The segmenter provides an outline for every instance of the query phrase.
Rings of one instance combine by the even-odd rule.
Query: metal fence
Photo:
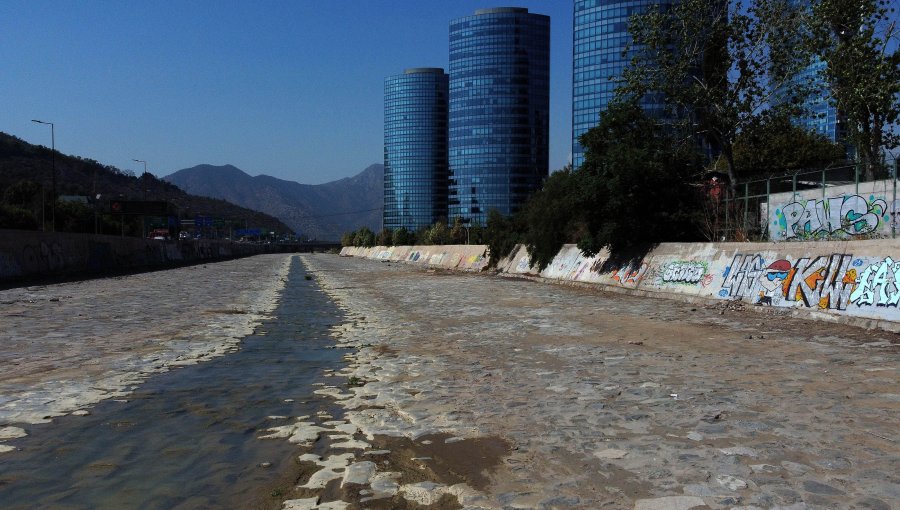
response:
[[[775,177],[739,182],[732,197],[711,205],[707,213],[708,234],[712,239],[722,241],[776,241],[895,238],[900,230],[897,160],[891,158],[888,162],[888,174],[866,180],[859,166],[846,166],[799,172]]]

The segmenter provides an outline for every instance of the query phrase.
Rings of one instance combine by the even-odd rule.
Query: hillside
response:
[[[290,228],[274,217],[230,203],[224,200],[189,194],[173,184],[157,178],[149,173],[138,176],[90,159],[56,153],[56,161],[58,194],[87,196],[96,201],[99,210],[106,211],[109,199],[142,200],[165,200],[176,206],[182,218],[193,218],[197,216],[209,216],[227,221],[235,225],[264,229],[268,231],[291,232]],[[49,196],[52,179],[51,150],[45,147],[33,145],[0,131],[0,204],[13,205],[20,211],[27,211],[35,220],[40,221],[40,191],[42,184]],[[90,230],[72,225],[68,229],[58,217],[58,230],[79,231],[93,231],[93,213],[91,209]],[[100,220],[114,221],[110,216]],[[16,226],[4,225],[8,228]]]
[[[219,166],[201,165],[175,172],[164,179],[194,194],[224,199],[242,206],[261,211],[276,217],[304,236],[321,240],[338,240],[344,232],[367,226],[373,230],[380,228],[383,193],[383,165],[373,164],[355,176],[317,185],[307,185],[263,175],[253,177],[231,165]]]

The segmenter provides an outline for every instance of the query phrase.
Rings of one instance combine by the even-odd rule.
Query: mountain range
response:
[[[222,199],[238,205],[274,216],[292,228],[297,234],[310,239],[338,241],[343,233],[365,226],[375,231],[380,229],[383,194],[383,164],[372,164],[355,176],[316,185],[308,185],[264,175],[252,176],[232,165],[216,166],[203,164],[174,172],[163,179],[192,194]]]

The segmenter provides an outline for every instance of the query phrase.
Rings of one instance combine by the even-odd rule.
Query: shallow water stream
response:
[[[306,274],[303,265],[295,258],[276,314],[242,342],[238,351],[202,364],[182,368],[148,378],[126,401],[105,401],[91,409],[89,417],[65,416],[50,424],[25,427],[30,436],[7,443],[20,449],[0,456],[0,508],[120,509],[124,508],[165,509],[243,508],[292,467],[297,448],[283,440],[257,440],[262,429],[286,423],[282,418],[310,415],[324,409],[339,414],[330,404],[312,393],[326,368],[338,369],[344,352],[333,347],[328,329],[341,321],[341,312]]]

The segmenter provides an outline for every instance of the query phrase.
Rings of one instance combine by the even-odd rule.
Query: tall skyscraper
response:
[[[622,56],[623,50],[632,41],[628,29],[630,16],[645,13],[651,8],[669,8],[679,0],[575,0],[574,5],[573,54],[573,167],[578,168],[584,161],[584,149],[578,141],[579,136],[598,124],[600,112],[604,111],[614,96],[616,84],[612,79],[620,76],[632,57],[632,53]],[[643,100],[642,107],[652,115],[662,115],[663,105],[653,102],[652,98]]]
[[[451,220],[458,217],[483,226],[490,209],[496,209],[504,215],[513,214],[531,194],[540,187],[549,167],[549,73],[550,21],[548,16],[531,13],[526,8],[495,8],[476,11],[473,15],[453,20],[450,25],[449,214]]]
[[[447,216],[447,190],[448,168],[447,138],[448,122],[448,75],[440,68],[411,68],[401,74],[385,78],[384,101],[384,209],[383,213],[384,227],[394,230],[402,227],[414,231]]]

